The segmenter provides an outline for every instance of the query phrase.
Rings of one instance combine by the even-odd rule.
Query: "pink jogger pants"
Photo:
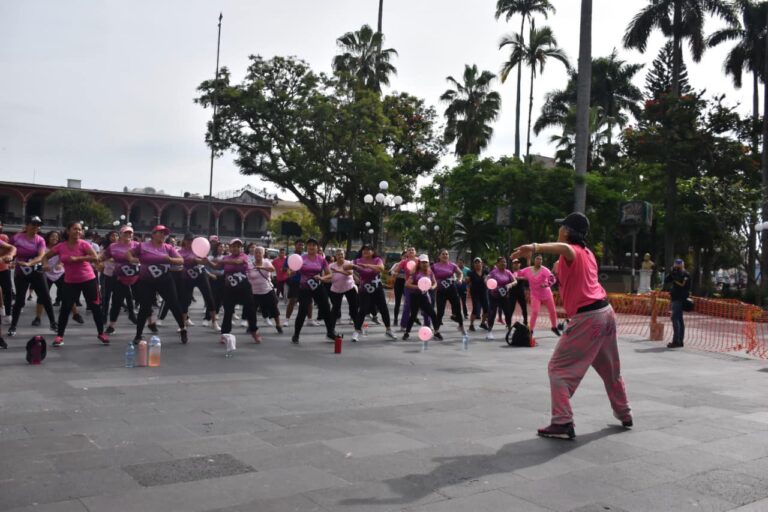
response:
[[[543,301],[531,295],[531,309],[532,307],[530,327],[531,331],[535,328],[542,301],[548,309],[551,327],[557,327],[557,318],[556,309],[553,296],[550,294]]]
[[[570,400],[589,367],[594,367],[604,383],[615,418],[622,420],[629,419],[631,411],[628,401],[624,382],[621,375],[614,310],[609,306],[601,309],[577,314],[572,318],[565,332],[559,340],[548,366],[551,390],[552,412],[552,424],[565,424],[574,421]]]

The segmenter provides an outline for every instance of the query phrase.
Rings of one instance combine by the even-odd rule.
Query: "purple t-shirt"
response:
[[[126,254],[130,250],[135,249],[140,243],[131,240],[129,243],[114,242],[107,247],[102,254],[102,258],[111,258],[114,262],[114,275],[118,277],[124,284],[133,284],[138,278],[139,269],[138,265],[131,264],[128,260]]]
[[[431,266],[436,280],[438,284],[438,289],[447,289],[455,283],[454,279],[456,271],[459,271],[458,266],[451,262],[444,263],[440,262],[437,262]]]
[[[509,270],[505,268],[503,272],[496,267],[494,267],[490,272],[487,279],[495,279],[497,283],[497,288],[493,290],[489,290],[490,294],[495,297],[499,297],[501,295],[506,296],[506,290],[500,293],[499,290],[503,288],[514,280],[513,273]]]
[[[425,277],[429,278],[431,283],[431,277],[434,275],[428,272],[424,272],[418,269],[412,274],[410,274],[411,283],[417,285],[421,278]],[[411,289],[410,291],[414,293],[425,293],[420,290]]]
[[[298,271],[300,275],[300,289],[316,289],[307,281],[311,280],[315,282],[317,281],[311,278],[319,274],[322,274],[324,270],[328,269],[329,265],[324,257],[317,254],[315,254],[314,259],[307,254],[302,255],[303,264],[300,270]]]
[[[26,262],[37,257],[41,251],[45,252],[46,248],[45,239],[41,236],[36,234],[31,240],[23,233],[18,233],[12,238],[12,243],[16,248],[16,260]]]
[[[142,242],[134,248],[132,252],[140,261],[141,265],[139,275],[141,279],[149,279],[158,278],[166,274],[170,269],[170,264],[167,257],[177,258],[181,256],[172,245],[165,243],[158,247],[151,242]]]
[[[374,270],[369,268],[359,268],[357,271],[359,275],[360,279],[360,283],[363,285],[370,282],[375,281],[380,282],[380,274],[378,270]],[[354,261],[356,265],[364,264],[379,265],[383,265],[382,258],[376,257],[370,260],[364,260],[363,258],[359,258]]]
[[[245,274],[248,268],[248,261],[249,263],[248,255],[244,253],[240,253],[238,256],[230,255],[225,256],[225,260],[239,260],[237,261],[232,261],[228,263],[224,263],[223,268],[224,274],[231,274],[241,272]]]

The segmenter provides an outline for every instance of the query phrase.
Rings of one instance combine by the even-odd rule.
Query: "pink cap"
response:
[[[169,233],[170,231],[166,226],[162,225],[156,225],[152,230],[153,234],[155,232],[161,231],[165,233]]]
[[[228,243],[231,245],[237,243],[243,245],[243,241],[242,240],[238,238],[234,238]]]

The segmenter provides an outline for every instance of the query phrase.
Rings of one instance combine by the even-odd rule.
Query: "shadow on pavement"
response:
[[[382,504],[404,504],[414,502],[441,488],[481,478],[486,475],[511,472],[525,468],[542,464],[596,440],[623,432],[623,430],[613,426],[594,432],[579,436],[573,441],[540,438],[536,437],[517,442],[507,444],[494,454],[488,455],[475,455],[437,458],[433,460],[442,464],[427,474],[413,474],[384,481],[399,497],[385,499],[363,499],[359,498],[343,500],[339,504],[347,506]]]

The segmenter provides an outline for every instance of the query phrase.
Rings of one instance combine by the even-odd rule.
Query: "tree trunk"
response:
[[[574,211],[585,213],[586,209],[586,176],[588,163],[589,143],[589,123],[591,88],[592,38],[592,0],[582,0],[581,9],[580,44],[578,67],[577,102],[577,109],[575,163]]]
[[[673,97],[678,97],[680,93],[680,78],[682,63],[682,38],[680,34],[682,30],[682,4],[681,0],[676,0],[674,5],[673,32],[673,58],[672,81],[672,89],[671,93]]]
[[[520,158],[520,139],[521,105],[522,68],[522,60],[518,65],[517,87],[516,98],[516,110],[515,133],[515,158]],[[525,16],[523,16],[521,24],[521,30],[520,34],[523,44],[524,42],[524,38]]]
[[[378,32],[382,34],[383,27],[382,29],[383,13],[383,0],[379,0],[378,21]]]
[[[665,226],[664,245],[665,255],[664,264],[667,271],[672,268],[675,257],[675,246],[676,208],[677,204],[676,197],[676,186],[677,170],[672,162],[667,162],[666,169],[665,212]],[[682,20],[682,3],[677,0],[674,7],[673,32],[673,62],[671,95],[675,98],[679,97],[680,87],[680,76],[682,64],[682,39],[680,35]]]
[[[747,262],[746,268],[747,276],[747,284],[750,289],[756,285],[755,264],[758,258],[756,246],[757,242],[757,233],[755,226],[758,221],[758,212],[753,208],[750,212],[748,228],[748,239]],[[758,71],[753,71],[753,101],[752,152],[753,158],[756,160],[759,154],[759,137],[757,130],[760,115],[759,98],[760,93],[759,76]]]
[[[531,130],[532,113],[534,96],[533,97],[535,74],[535,61],[531,66],[530,94],[529,101],[527,132],[526,156],[525,158],[526,166],[530,165],[529,157],[530,159],[531,138],[530,140]]]
[[[766,79],[764,81],[764,112],[762,128],[762,140],[763,144],[762,151],[762,210],[761,215],[764,222],[768,214],[768,58],[764,58],[764,71]],[[762,249],[761,260],[761,273],[760,288],[761,292],[757,302],[761,305],[768,290],[768,248],[768,229],[761,232]],[[764,55],[768,57],[768,37],[766,37],[765,45],[766,46]],[[768,15],[765,23],[768,25]]]

